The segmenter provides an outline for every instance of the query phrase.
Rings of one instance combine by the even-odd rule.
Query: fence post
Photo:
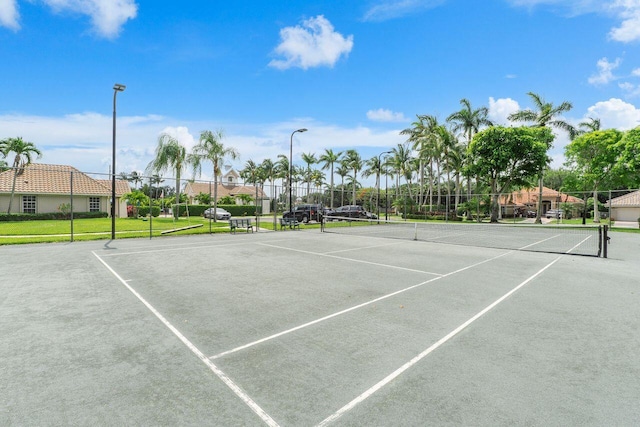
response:
[[[153,192],[153,187],[152,176],[150,176],[149,179],[149,223],[150,227],[149,230],[150,234],[149,235],[151,241],[152,237],[152,223],[153,213],[152,215],[153,209],[153,196],[152,198]]]
[[[73,171],[71,171],[70,174],[70,241],[73,242],[74,240],[74,214],[73,193]]]

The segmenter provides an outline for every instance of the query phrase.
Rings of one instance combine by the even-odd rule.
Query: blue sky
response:
[[[241,169],[247,160],[259,161],[288,153],[291,132],[304,126],[310,131],[294,136],[294,163],[300,163],[300,154],[356,148],[366,160],[405,141],[399,130],[409,127],[416,114],[436,115],[443,122],[449,114],[460,109],[460,98],[468,98],[474,108],[488,106],[493,121],[506,124],[506,115],[532,106],[527,92],[534,92],[556,105],[568,100],[575,106],[564,118],[575,125],[587,117],[600,118],[605,128],[629,129],[640,125],[640,0],[422,0],[264,1],[64,0],[0,0],[0,138],[19,136],[36,144],[45,154],[38,162],[71,165],[85,172],[108,173],[111,160],[112,86],[117,82],[128,86],[117,98],[118,126],[117,172],[143,171],[153,156],[159,133],[170,132],[190,148],[196,143],[201,130],[224,130],[224,145],[235,147],[242,157],[232,165]],[[556,167],[561,165],[566,136],[559,134],[551,153]],[[212,172],[205,167],[200,178],[209,179]]]

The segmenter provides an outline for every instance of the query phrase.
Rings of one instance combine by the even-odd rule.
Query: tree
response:
[[[39,159],[42,155],[41,151],[31,142],[24,141],[22,137],[8,138],[0,141],[0,152],[6,159],[12,152],[15,156],[11,166],[13,169],[13,175],[12,188],[7,213],[10,214],[12,207],[12,203],[14,195],[17,176],[23,173],[25,167],[32,163],[34,155]]]
[[[408,144],[399,144],[390,151],[392,151],[392,155],[390,159],[390,166],[395,170],[397,179],[396,191],[398,192],[400,185],[400,176],[404,177],[407,183],[409,198],[412,198],[411,189],[411,177],[412,173],[411,158],[411,150]]]
[[[453,124],[452,129],[455,133],[461,131],[465,136],[467,149],[475,134],[484,126],[493,126],[493,124],[488,118],[489,111],[487,107],[482,107],[475,109],[473,109],[469,100],[464,98],[459,101],[463,108],[460,110],[448,116],[446,120]],[[471,200],[471,177],[467,175],[467,201]],[[469,219],[471,214],[470,210],[468,210]]]
[[[268,179],[271,183],[270,187],[271,189],[270,194],[270,198],[274,203],[273,209],[274,215],[274,226],[275,224],[275,217],[277,210],[277,206],[275,203],[275,192],[274,194],[275,186],[275,180],[278,176],[278,169],[276,164],[270,159],[265,159],[260,163],[261,174],[266,182]]]
[[[333,209],[334,197],[334,166],[339,160],[342,152],[335,153],[332,149],[325,149],[325,152],[320,156],[318,160],[322,165],[322,170],[330,169],[330,192],[331,196],[330,203],[330,208]]]
[[[149,174],[157,173],[162,174],[170,169],[175,172],[176,185],[175,187],[176,191],[175,200],[180,203],[181,175],[188,162],[186,148],[174,137],[166,133],[162,133],[158,139],[158,145],[155,151],[155,157],[146,168]],[[179,215],[179,209],[174,209],[174,217],[177,219]]]
[[[339,165],[335,170],[335,171],[341,178],[341,206],[344,206],[344,180],[346,176],[347,176],[349,172],[349,168],[347,164],[345,163],[344,159],[340,160]]]
[[[538,175],[548,162],[547,152],[553,140],[554,136],[548,128],[515,127],[506,127],[496,126],[484,130],[477,133],[469,146],[468,151],[470,162],[467,167],[469,173],[487,180],[490,187],[491,197],[491,222],[498,222],[498,196],[511,185],[525,185],[532,176]]]
[[[508,116],[509,121],[526,122],[532,122],[534,127],[550,127],[566,131],[572,140],[576,136],[577,130],[565,121],[556,117],[572,109],[572,104],[566,101],[562,102],[559,106],[555,106],[551,103],[546,102],[538,95],[532,92],[527,93],[533,101],[537,111],[527,109],[518,111]],[[539,190],[536,223],[541,223],[542,213],[542,196],[544,177],[544,169],[540,171],[539,182]]]
[[[302,153],[302,159],[307,166],[307,168],[304,174],[305,180],[307,184],[307,188],[306,195],[307,193],[307,200],[310,192],[310,188],[312,180],[312,174],[311,165],[317,163],[318,161],[315,156],[315,153]]]
[[[627,188],[636,188],[640,187],[640,127],[635,128],[626,132],[620,142],[620,155],[617,161],[613,172]]]
[[[234,160],[240,156],[234,147],[225,147],[221,141],[224,136],[223,131],[219,130],[214,132],[207,130],[201,132],[198,144],[193,148],[193,152],[189,159],[194,168],[194,172],[199,175],[201,171],[201,163],[204,161],[211,161],[213,165],[214,193],[213,201],[214,205],[214,214],[212,217],[215,223],[217,219],[216,213],[217,207],[217,179],[221,174],[221,169],[226,156]]]
[[[593,191],[594,200],[597,200],[597,192],[599,186],[606,183],[611,187],[616,185],[612,170],[615,166],[620,156],[621,142],[624,133],[614,129],[610,129],[603,131],[595,131],[583,134],[572,141],[565,148],[565,155],[567,159],[567,164],[573,167],[573,169],[579,173],[585,182]],[[594,222],[600,222],[599,213],[596,202],[594,206]]]
[[[362,169],[363,163],[361,158],[358,152],[354,149],[350,149],[345,152],[344,161],[346,166],[353,171],[352,184],[353,193],[352,198],[352,205],[358,204],[356,202],[356,196],[357,178],[358,172]]]

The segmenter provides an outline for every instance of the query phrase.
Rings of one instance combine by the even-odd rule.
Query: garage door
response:
[[[619,221],[629,221],[636,222],[640,216],[640,208],[612,208],[612,216],[614,220]]]

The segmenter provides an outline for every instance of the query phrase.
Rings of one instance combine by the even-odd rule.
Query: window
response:
[[[92,212],[99,212],[100,210],[100,198],[98,197],[89,197],[89,211]]]
[[[32,195],[23,195],[22,198],[23,213],[31,213],[35,214],[36,212],[36,196]]]

